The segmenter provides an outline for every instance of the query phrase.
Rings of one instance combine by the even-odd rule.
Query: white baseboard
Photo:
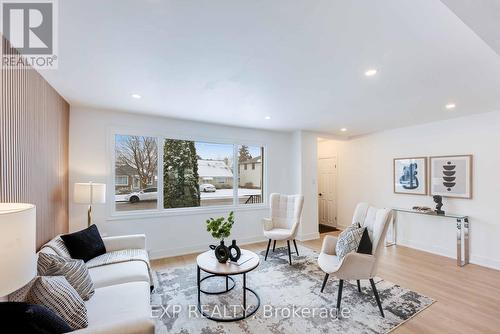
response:
[[[315,233],[310,233],[302,235],[298,235],[297,238],[297,240],[302,241],[315,240],[320,238],[320,236],[319,232],[313,232]]]
[[[500,260],[482,256],[472,255],[470,258],[470,263],[493,269],[500,270]]]
[[[432,247],[424,246],[419,242],[412,240],[401,240],[397,239],[397,244],[403,246],[414,249],[450,258],[456,260],[456,249],[451,250],[436,246]],[[487,257],[479,256],[470,254],[469,263],[497,270],[500,270],[500,260]]]
[[[150,250],[149,253],[150,259],[153,260],[164,258],[177,256],[203,252],[209,250],[208,244],[200,244],[196,245],[192,245],[185,247],[165,249],[154,250]],[[253,237],[236,239],[238,246],[240,246],[258,242],[262,242],[267,240],[261,235],[259,236],[255,236]]]
[[[349,225],[345,225],[339,224],[337,226],[338,229],[342,230],[346,229]]]

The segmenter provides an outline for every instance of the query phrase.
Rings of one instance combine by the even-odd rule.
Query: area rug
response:
[[[271,334],[306,333],[388,333],[433,303],[433,299],[379,278],[375,279],[385,314],[385,319],[380,314],[369,281],[361,281],[362,293],[358,292],[355,281],[344,283],[341,308],[336,310],[338,280],[331,276],[323,293],[320,292],[324,274],[317,265],[317,253],[305,247],[299,247],[300,256],[293,255],[293,266],[288,265],[288,254],[286,248],[277,248],[275,252],[270,251],[267,261],[264,260],[265,251],[260,253],[261,261],[256,269],[247,274],[247,287],[252,288],[260,296],[261,304],[255,315],[237,322],[216,322],[202,317],[197,310],[196,264],[155,272],[155,289],[152,294],[151,299],[157,334],[166,333],[192,334],[197,333],[207,334],[242,333]],[[242,314],[242,276],[234,276],[236,287],[223,295],[202,295],[203,310],[216,317],[230,317]],[[225,279],[217,277],[202,282],[202,289],[209,291],[218,291],[225,288]],[[251,293],[247,293],[247,307],[250,312],[257,301]]]

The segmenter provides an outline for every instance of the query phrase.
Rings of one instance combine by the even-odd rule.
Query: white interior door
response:
[[[336,193],[337,157],[332,157],[330,158],[320,158],[318,161],[318,187],[319,219],[320,224],[332,226],[337,226],[337,215],[336,210],[337,206]]]

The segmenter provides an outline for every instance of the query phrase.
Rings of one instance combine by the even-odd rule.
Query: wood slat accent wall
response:
[[[43,78],[38,72],[31,68],[7,69],[2,66],[0,85],[1,94],[0,113],[0,202],[22,202],[35,204],[37,212],[37,248],[56,235],[68,232],[68,159],[69,105]],[[2,35],[3,50],[7,50],[8,42]]]

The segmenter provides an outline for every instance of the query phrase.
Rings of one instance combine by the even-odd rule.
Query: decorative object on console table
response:
[[[74,202],[81,204],[88,204],[87,227],[92,226],[92,204],[104,204],[106,201],[106,184],[89,182],[87,183],[74,183]]]
[[[413,210],[424,213],[428,213],[434,211],[430,208],[425,206],[420,207],[422,206],[413,206],[412,209]]]
[[[229,257],[232,262],[236,262],[240,259],[241,255],[241,251],[239,247],[237,246],[236,241],[237,240],[232,240],[232,244],[228,247],[229,253]]]
[[[0,297],[4,297],[20,288],[24,286],[35,277],[37,272],[36,257],[36,209],[34,205],[21,203],[0,203],[0,272],[5,273],[0,281]]]
[[[436,214],[440,215],[444,215],[445,213],[445,211],[441,210],[441,209],[443,205],[442,200],[442,196],[438,195],[434,195],[433,198],[433,199],[436,204],[436,211],[435,209]]]
[[[231,211],[227,219],[224,217],[220,217],[215,219],[211,218],[206,221],[207,227],[207,231],[211,234],[214,239],[220,240],[220,244],[217,246],[211,244],[210,248],[215,251],[215,255],[217,259],[220,263],[224,263],[228,261],[229,257],[229,250],[224,243],[224,239],[230,237],[232,227],[234,223],[234,213],[235,212]]]
[[[472,198],[472,155],[463,155],[459,156],[439,156],[430,158],[431,172],[431,195],[440,195],[444,197],[451,197],[464,198],[468,199]]]
[[[394,193],[425,195],[427,194],[427,157],[414,157],[412,158],[395,158],[393,161],[393,175]]]

